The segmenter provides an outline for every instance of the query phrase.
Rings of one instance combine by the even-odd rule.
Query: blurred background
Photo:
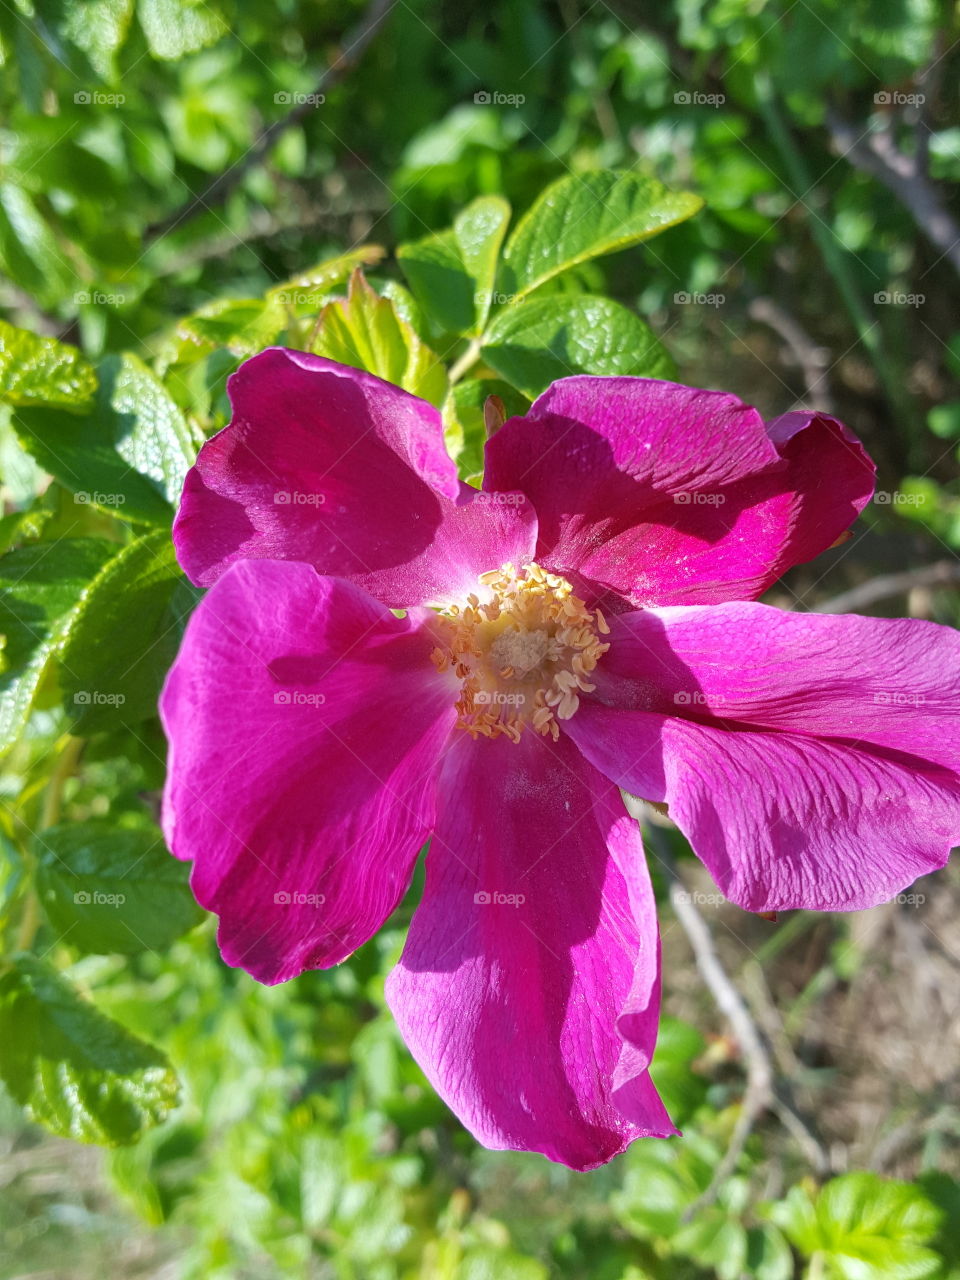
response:
[[[566,287],[606,292],[644,316],[674,355],[684,382],[733,391],[771,416],[801,405],[833,411],[859,433],[881,468],[877,495],[849,542],[788,576],[766,598],[785,607],[960,620],[960,311],[957,306],[960,265],[960,19],[947,0],[488,0],[482,7],[434,0],[380,0],[371,7],[319,0],[8,0],[0,5],[0,313],[14,324],[76,344],[91,358],[128,349],[162,372],[181,359],[179,320],[225,298],[253,299],[316,262],[365,242],[384,246],[372,280],[398,279],[394,246],[442,228],[476,195],[502,193],[521,211],[555,178],[596,167],[635,168],[705,197],[704,211],[647,245],[576,269]],[[380,936],[342,967],[268,990],[218,962],[209,921],[163,952],[75,957],[72,974],[116,1020],[166,1049],[184,1081],[184,1106],[136,1145],[107,1152],[47,1136],[0,1093],[0,1277],[37,1280],[309,1277],[313,1280],[696,1280],[960,1277],[960,877],[948,868],[874,912],[755,919],[722,902],[674,832],[661,829],[679,878],[654,867],[663,904],[665,1020],[654,1076],[685,1138],[641,1144],[600,1172],[576,1176],[535,1156],[483,1152],[433,1094],[406,1053],[382,1004],[382,979],[398,954],[416,892]],[[64,800],[65,819],[151,802],[162,782],[161,741],[99,737]],[[218,348],[213,317],[202,333],[211,350],[183,376],[192,402],[223,418],[223,381],[245,349],[235,336]],[[37,471],[0,412],[4,510],[13,511],[38,489]],[[29,786],[29,766],[3,779],[3,799]],[[717,1187],[710,1183],[734,1135],[741,1146]]]

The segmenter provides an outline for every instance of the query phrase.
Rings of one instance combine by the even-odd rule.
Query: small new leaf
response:
[[[392,301],[375,293],[358,268],[351,276],[347,298],[329,304],[321,310],[309,348],[314,353],[376,375],[424,399],[438,407],[442,405],[447,387],[446,370],[434,352],[423,343],[408,323],[400,318]]]

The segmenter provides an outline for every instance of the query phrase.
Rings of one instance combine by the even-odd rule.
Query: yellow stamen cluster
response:
[[[565,579],[546,572],[534,562],[517,571],[512,564],[480,575],[478,592],[470,594],[465,602],[437,612],[438,645],[431,656],[439,671],[451,670],[462,682],[457,708],[459,725],[473,737],[506,735],[517,743],[525,726],[557,740],[560,720],[570,719],[578,708],[580,694],[595,689],[588,677],[609,647],[598,638],[610,630],[599,609],[588,610]]]

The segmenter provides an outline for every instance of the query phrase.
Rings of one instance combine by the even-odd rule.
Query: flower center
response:
[[[610,630],[600,610],[589,611],[565,579],[546,572],[533,562],[517,571],[512,564],[480,575],[478,592],[470,594],[466,603],[437,611],[438,645],[431,657],[440,672],[451,668],[463,683],[457,703],[458,725],[475,739],[480,735],[493,738],[505,733],[516,743],[527,725],[544,736],[559,737],[559,721],[571,718],[578,708],[580,693],[594,691],[588,677],[609,647],[598,638]]]

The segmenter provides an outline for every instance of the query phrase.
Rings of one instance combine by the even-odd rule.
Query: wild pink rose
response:
[[[272,348],[246,362],[230,381],[234,420],[204,446],[187,480],[173,536],[190,579],[210,589],[194,614],[161,700],[170,753],[164,824],[173,853],[192,861],[196,898],[219,916],[222,956],[268,984],[341,961],[379,929],[407,891],[419,850],[430,837],[425,888],[386,995],[408,1046],[439,1093],[485,1146],[533,1150],[582,1170],[609,1160],[639,1136],[675,1133],[649,1075],[659,1012],[659,948],[655,907],[637,824],[627,816],[618,788],[666,805],[727,898],[749,910],[864,908],[883,901],[945,862],[960,829],[960,637],[932,623],[790,613],[750,602],[790,567],[830,547],[871,497],[874,468],[851,432],[826,415],[792,413],[768,423],[732,396],[643,378],[563,378],[487,443],[483,492],[459,483],[434,407],[375,377],[300,352]]]

